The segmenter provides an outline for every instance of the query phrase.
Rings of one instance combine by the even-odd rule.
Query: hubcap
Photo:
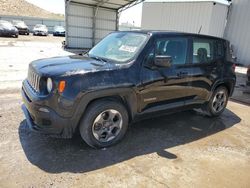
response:
[[[95,138],[96,139],[100,142],[108,142],[116,138],[116,136],[120,133],[122,126],[122,117],[120,113],[116,110],[112,109],[109,109],[99,114],[94,121],[93,125],[92,126],[92,132]]]
[[[212,107],[214,111],[214,112],[218,113],[222,111],[225,108],[226,104],[226,100],[227,100],[225,91],[221,90],[220,91],[215,94],[217,95],[215,95],[213,100]]]

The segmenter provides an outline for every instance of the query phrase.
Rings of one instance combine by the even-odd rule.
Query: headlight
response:
[[[47,81],[47,90],[49,94],[52,90],[53,88],[53,83],[51,78],[48,78]]]

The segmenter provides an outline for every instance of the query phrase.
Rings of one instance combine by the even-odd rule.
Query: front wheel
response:
[[[228,91],[226,87],[220,86],[214,91],[212,96],[210,100],[207,104],[204,109],[207,114],[211,117],[215,117],[221,115],[225,109],[227,105],[228,101]]]
[[[84,114],[83,118],[80,123],[80,133],[82,138],[86,143],[92,147],[97,148],[102,148],[111,146],[119,142],[124,136],[127,130],[128,126],[128,114],[126,109],[120,102],[112,100],[101,100],[95,102],[89,106]]]

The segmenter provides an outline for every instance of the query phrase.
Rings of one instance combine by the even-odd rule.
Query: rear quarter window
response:
[[[220,58],[224,57],[225,53],[225,49],[223,41],[217,41],[215,44],[215,54],[217,59]]]

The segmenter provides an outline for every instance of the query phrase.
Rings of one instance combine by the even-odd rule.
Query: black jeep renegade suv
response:
[[[100,42],[85,55],[77,55],[66,57],[58,57],[34,61],[29,65],[28,78],[23,82],[22,93],[24,103],[22,107],[28,124],[32,130],[68,138],[72,137],[73,133],[79,130],[84,141],[91,146],[99,148],[113,145],[122,139],[126,132],[129,123],[142,117],[149,118],[153,116],[192,108],[201,108],[210,116],[219,116],[227,106],[228,97],[232,95],[234,89],[236,77],[233,68],[233,62],[229,47],[229,42],[224,39],[201,35],[193,34],[170,32],[141,31],[133,32],[115,32],[110,34]]]

